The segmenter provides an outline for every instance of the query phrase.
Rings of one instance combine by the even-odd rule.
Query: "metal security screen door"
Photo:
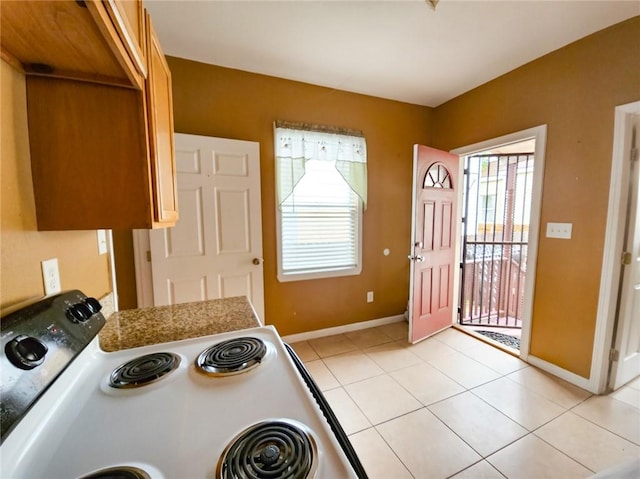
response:
[[[534,162],[534,153],[511,153],[507,154],[480,154],[465,157],[461,278],[461,299],[459,313],[459,324],[469,326],[512,328],[521,328],[524,310],[525,280],[527,265],[527,254]]]

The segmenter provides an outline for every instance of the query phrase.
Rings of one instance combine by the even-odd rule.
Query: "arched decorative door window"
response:
[[[423,188],[431,188],[452,189],[453,187],[450,173],[446,167],[441,163],[434,163],[427,169],[423,184]]]

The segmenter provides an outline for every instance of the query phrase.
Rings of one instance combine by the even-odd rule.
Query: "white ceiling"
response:
[[[145,0],[165,53],[202,62],[427,106],[436,106],[519,66],[598,30],[640,14],[640,1],[596,1],[482,1],[441,0],[434,11],[424,0],[369,1],[185,1]]]

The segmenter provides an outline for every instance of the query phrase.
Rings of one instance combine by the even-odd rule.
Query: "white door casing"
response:
[[[625,338],[625,334],[631,334],[633,327],[616,326],[616,312],[620,290],[621,264],[625,232],[629,178],[629,166],[632,124],[635,116],[640,115],[640,101],[615,107],[614,134],[606,229],[600,287],[590,379],[587,389],[596,394],[605,393],[616,381],[618,362],[611,362],[611,349],[620,347],[615,344],[619,341],[625,342],[634,338]],[[618,348],[618,358],[623,358],[626,354]],[[640,317],[636,316],[635,321],[640,321]],[[636,329],[636,340],[638,336],[638,329]],[[632,345],[627,342],[627,347]],[[618,334],[614,335],[616,329]]]
[[[538,239],[540,228],[540,218],[545,155],[547,126],[541,125],[521,131],[453,150],[451,152],[462,157],[489,150],[502,146],[533,139],[535,143],[534,162],[535,166],[532,186],[529,223],[529,230],[527,268],[525,284],[520,351],[519,357],[523,360],[536,360],[533,357],[529,358],[529,351],[535,282],[538,247]],[[459,307],[460,291],[459,293],[460,273],[456,267],[455,290],[456,306]],[[573,383],[573,376],[567,370],[568,375],[564,375],[560,368],[549,371]],[[463,188],[459,188],[458,193],[459,204],[462,204]],[[536,362],[539,367],[549,370],[543,362]],[[462,209],[458,208],[458,224],[461,220]],[[456,257],[460,258],[459,240],[456,252]],[[462,176],[462,168],[460,168],[460,176]]]
[[[624,238],[622,267],[616,324],[614,331],[614,350],[617,357],[611,366],[610,388],[615,390],[640,374],[640,214],[640,197],[639,193],[640,179],[640,162],[638,133],[640,135],[640,115],[632,115],[630,119],[627,129],[628,146],[626,147],[628,160],[624,166],[625,171],[622,190],[626,192],[625,233]]]
[[[254,142],[181,134],[175,134],[178,194],[180,218],[175,227],[149,231],[154,302],[156,306],[236,296],[248,296],[260,320],[264,322],[264,289],[263,276],[259,144]]]

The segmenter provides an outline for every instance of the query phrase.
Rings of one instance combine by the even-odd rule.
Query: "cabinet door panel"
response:
[[[151,197],[148,168],[146,160],[148,154],[142,110],[143,93],[130,88],[117,88],[105,85],[36,76],[27,76],[28,115],[32,174],[38,226],[39,230],[119,229],[148,228],[152,226]]]
[[[147,13],[148,76],[147,91],[147,108],[152,172],[154,179],[155,220],[159,223],[173,223],[178,219],[173,124],[171,78],[171,74]]]
[[[145,34],[144,13],[141,0],[104,0],[104,5],[110,17],[131,60],[138,71],[143,77],[147,77],[147,72],[146,59],[144,54]]]

